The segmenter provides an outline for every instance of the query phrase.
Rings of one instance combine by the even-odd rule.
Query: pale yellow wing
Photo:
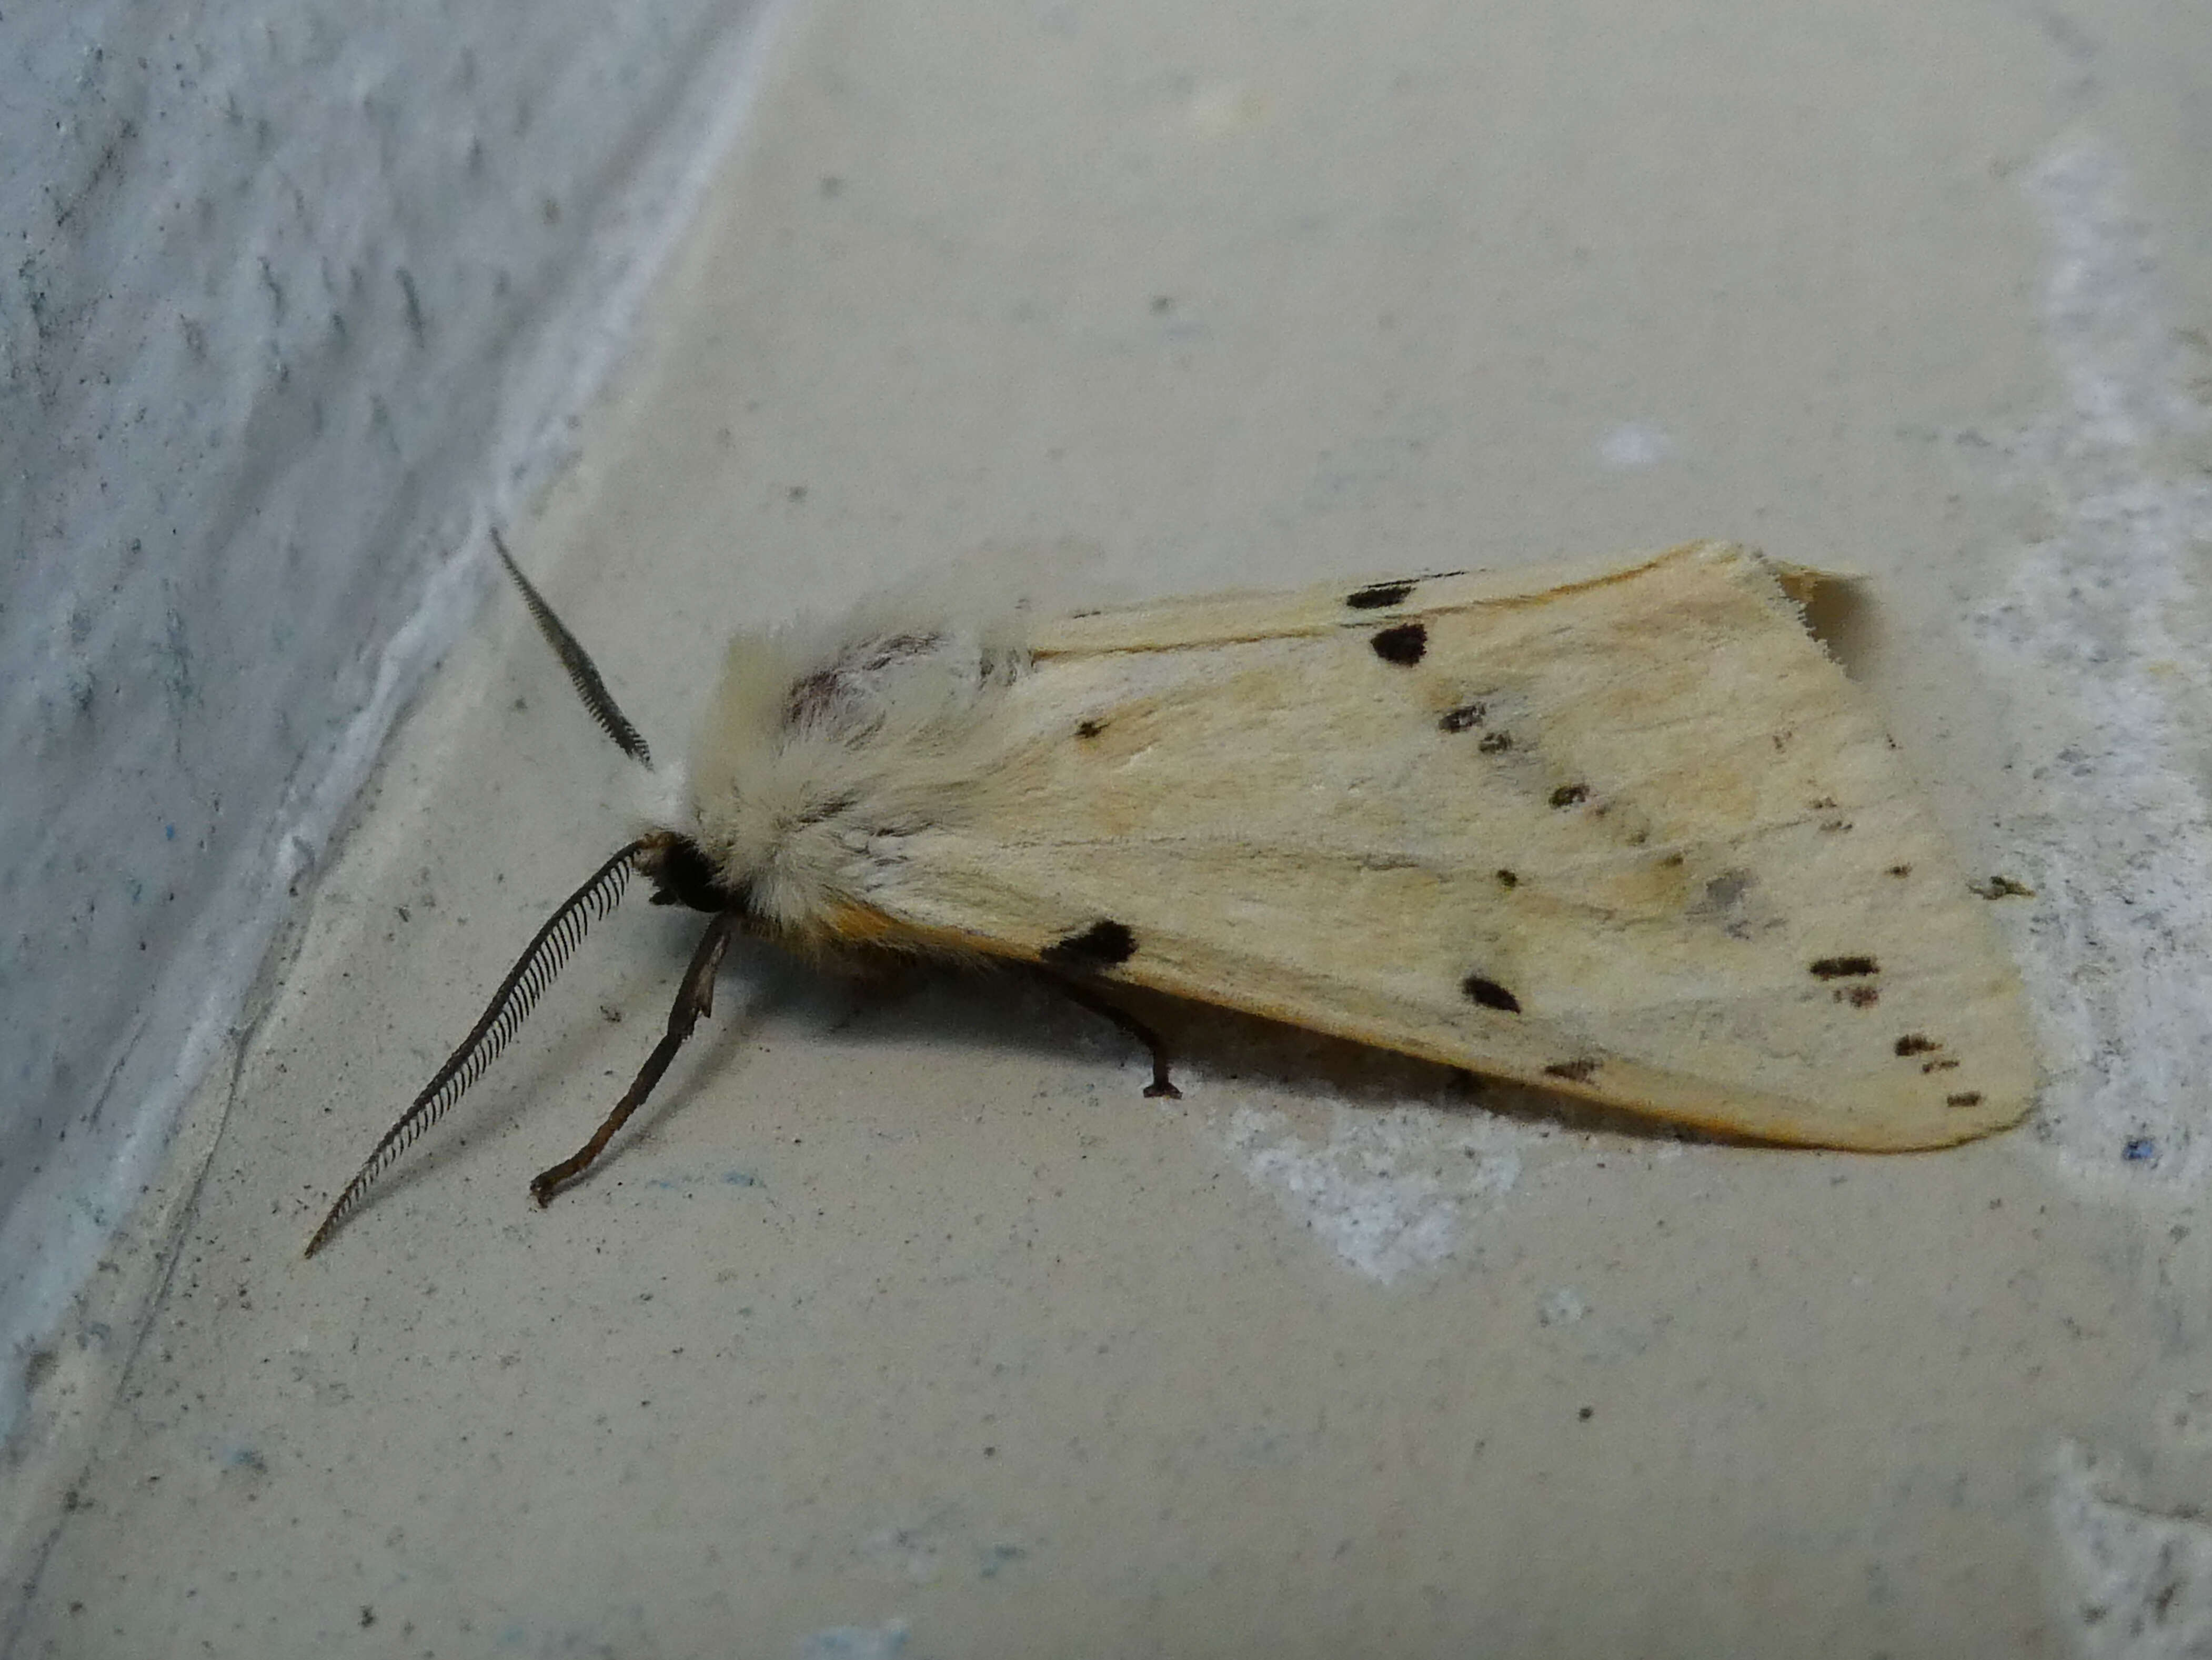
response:
[[[1061,621],[1039,635],[1036,671],[1015,687],[1006,756],[965,824],[906,838],[867,898],[893,929],[1074,967],[1670,1119],[1781,1141],[1881,1150],[1945,1145],[2013,1123],[2029,1106],[2035,1065],[2019,987],[1984,913],[1863,699],[1806,629],[1771,566],[1739,547],[1699,543],[1638,563],[1182,601]]]

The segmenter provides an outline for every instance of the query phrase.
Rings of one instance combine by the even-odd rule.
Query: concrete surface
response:
[[[0,14],[0,890],[9,928],[0,958],[0,1439],[15,1459],[24,1372],[162,1161],[183,1108],[237,1019],[303,875],[321,857],[410,696],[470,617],[484,575],[469,541],[556,471],[736,119],[759,5],[721,0],[455,0],[434,7],[357,0],[204,6],[191,0],[75,0]]]
[[[514,1048],[319,1259],[296,1255],[322,1204],[452,1043],[541,915],[628,832],[627,777],[511,603],[455,658],[399,735],[249,1035],[110,1263],[108,1303],[44,1360],[35,1395],[88,1450],[42,1487],[15,1537],[7,1655],[108,1654],[2149,1656],[2212,1652],[2212,1406],[2204,1176],[2206,347],[2212,220],[2197,185],[2212,45],[2202,8],[1673,5],[931,9],[824,0],[792,35],[755,131],[659,301],[650,348],[519,546],[650,734],[672,745],[734,622],[833,604],[983,542],[1090,538],[1130,587],[1169,591],[1737,537],[1866,572],[1880,600],[1856,664],[1972,866],[2035,890],[1995,903],[2035,996],[2051,1080],[2032,1127],[1955,1152],[1882,1159],[1689,1145],[1311,1039],[1171,1010],[1188,1098],[1147,1104],[1136,1058],[1079,1015],[993,982],[848,987],[752,953],[726,967],[714,1021],[604,1171],[541,1214],[523,1184],[582,1137],[656,1031],[695,925],[640,904],[602,926]]]

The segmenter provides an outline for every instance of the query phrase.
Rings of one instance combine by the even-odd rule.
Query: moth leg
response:
[[[1182,1091],[1170,1081],[1167,1053],[1164,1041],[1150,1025],[1106,998],[1084,982],[1058,973],[1048,968],[1037,966],[1039,975],[1075,1004],[1106,1019],[1147,1049],[1152,1065],[1153,1080],[1143,1091],[1145,1098],[1181,1099]]]
[[[585,1172],[635,1110],[643,1104],[702,1017],[711,1014],[714,976],[739,920],[735,912],[716,914],[697,946],[674,999],[664,1035],[644,1063],[629,1088],[589,1139],[574,1154],[535,1176],[529,1185],[532,1195],[542,1208],[560,1189]]]

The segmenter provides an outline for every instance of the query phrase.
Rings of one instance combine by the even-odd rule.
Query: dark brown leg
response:
[[[530,1183],[530,1193],[542,1208],[560,1189],[586,1171],[635,1111],[644,1103],[702,1016],[710,1015],[714,976],[739,920],[733,912],[715,915],[694,954],[675,997],[664,1034],[628,1091],[584,1146],[570,1157],[539,1173]]]
[[[1042,978],[1077,1005],[1108,1020],[1143,1045],[1149,1051],[1153,1070],[1153,1082],[1142,1091],[1146,1098],[1181,1099],[1181,1092],[1170,1079],[1168,1057],[1164,1042],[1149,1025],[1107,999],[1085,982],[1060,974],[1049,968],[1039,966],[1037,970]]]

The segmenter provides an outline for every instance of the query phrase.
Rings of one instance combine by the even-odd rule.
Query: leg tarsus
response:
[[[734,913],[717,914],[696,949],[677,993],[664,1033],[628,1090],[584,1146],[568,1158],[540,1172],[530,1183],[531,1195],[541,1208],[564,1186],[585,1172],[651,1092],[702,1016],[710,1015],[714,976],[738,921]]]
[[[1182,1092],[1171,1081],[1166,1046],[1159,1035],[1147,1024],[1115,1004],[1085,982],[1039,965],[1039,975],[1073,1002],[1109,1021],[1146,1048],[1152,1065],[1153,1079],[1142,1092],[1146,1098],[1181,1099]]]

